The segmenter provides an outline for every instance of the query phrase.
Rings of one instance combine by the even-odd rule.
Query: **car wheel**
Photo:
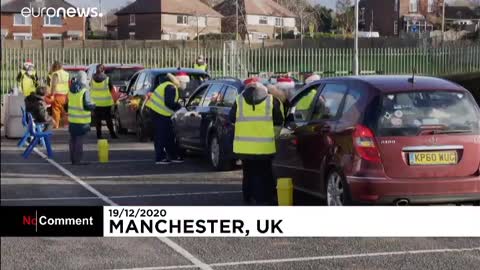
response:
[[[209,149],[208,154],[210,161],[211,164],[215,170],[220,171],[224,171],[231,170],[233,166],[233,161],[229,160],[224,157],[224,153],[219,140],[218,136],[215,134],[213,134],[209,142]]]
[[[120,116],[118,110],[115,110],[113,121],[114,121],[114,125],[115,133],[118,134],[127,134],[127,129],[123,128],[121,123]]]
[[[344,176],[336,170],[332,170],[328,175],[326,179],[327,179],[327,186],[326,190],[327,192],[326,197],[328,206],[344,206],[351,205],[350,197],[348,188]]]
[[[138,141],[141,142],[146,142],[148,141],[148,137],[146,136],[146,132],[145,127],[141,118],[140,115],[137,115],[136,120],[136,136]]]

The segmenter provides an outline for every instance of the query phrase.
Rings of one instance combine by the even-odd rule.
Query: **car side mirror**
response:
[[[182,106],[180,107],[185,107],[186,105],[186,100],[182,98],[180,99],[179,99],[178,103]]]

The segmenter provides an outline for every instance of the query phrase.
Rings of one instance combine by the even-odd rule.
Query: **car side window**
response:
[[[318,85],[315,85],[310,88],[302,92],[299,96],[295,98],[296,100],[292,106],[289,112],[287,117],[287,121],[304,122],[309,119],[309,115],[313,106],[316,97],[318,92]]]
[[[190,99],[187,106],[189,108],[199,106],[206,91],[209,85],[204,85],[206,86],[202,86],[200,90],[195,93]]]
[[[226,107],[232,107],[236,100],[236,98],[238,94],[238,90],[237,88],[232,86],[228,86],[224,93],[222,97],[221,104],[220,102],[219,106]]]
[[[151,76],[151,74],[146,73],[145,79],[143,83],[142,89],[150,89],[152,87],[153,83],[153,76]]]
[[[142,72],[139,76],[133,90],[136,91],[142,90],[146,75],[146,72]]]
[[[133,76],[129,83],[128,87],[127,92],[129,95],[133,94],[133,92],[135,88],[136,83],[139,75],[134,75],[136,76]]]
[[[338,115],[340,106],[348,89],[347,85],[339,83],[327,83],[321,93],[317,98],[314,111],[312,115],[312,120],[325,120],[334,119]]]
[[[361,108],[361,100],[362,94],[359,90],[350,88],[348,92],[345,97],[345,103],[342,115],[342,119],[349,123],[357,123],[361,115],[360,112]]]
[[[215,106],[219,100],[221,91],[222,90],[224,86],[223,84],[215,83],[211,85],[202,103],[202,107],[204,107]]]

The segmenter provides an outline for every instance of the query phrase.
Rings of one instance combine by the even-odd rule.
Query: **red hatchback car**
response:
[[[306,86],[292,100],[286,123],[277,141],[277,156],[274,162],[275,175],[279,177],[292,177],[296,189],[325,199],[328,205],[377,204],[384,205],[397,205],[443,203],[480,202],[480,110],[469,91],[456,84],[439,78],[396,76],[366,76],[325,79]]]

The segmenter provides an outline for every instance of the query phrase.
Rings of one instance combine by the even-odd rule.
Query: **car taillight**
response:
[[[373,133],[370,129],[366,127],[361,125],[357,125],[353,134],[353,143],[357,153],[362,159],[372,162],[378,163],[381,161],[379,152],[377,147],[375,143],[375,137]]]

